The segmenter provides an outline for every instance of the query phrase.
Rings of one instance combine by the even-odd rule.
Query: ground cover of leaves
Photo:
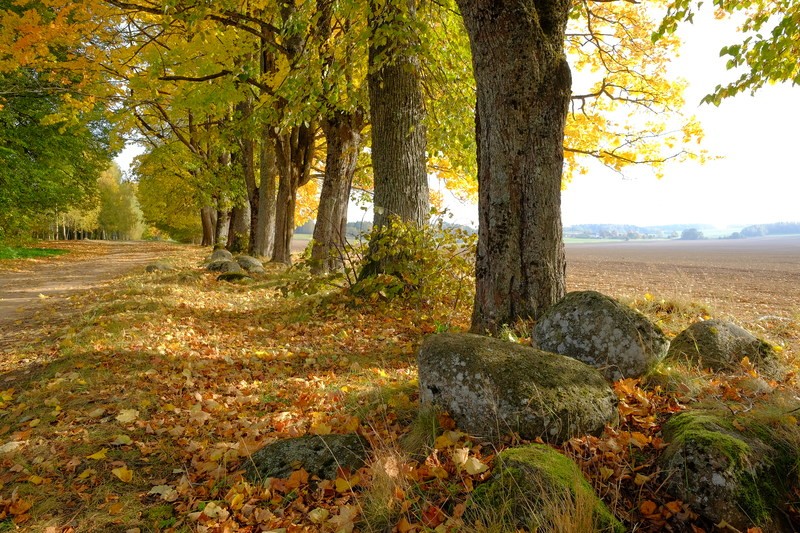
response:
[[[24,347],[0,364],[0,529],[54,532],[90,531],[400,531],[466,531],[470,492],[490,476],[496,449],[458,431],[446,415],[439,415],[439,436],[422,455],[408,455],[400,445],[418,410],[415,352],[424,335],[443,329],[465,330],[469,316],[468,303],[454,308],[446,302],[389,302],[334,294],[285,297],[278,287],[283,269],[271,266],[265,277],[243,284],[224,283],[197,267],[204,252],[177,259],[178,272],[147,274],[141,270],[102,291],[85,294],[75,306],[75,317],[55,341]],[[699,389],[671,389],[634,380],[616,382],[622,424],[599,437],[574,438],[559,449],[577,461],[608,506],[634,531],[711,531],[689,507],[663,494],[655,459],[665,446],[659,432],[665,418],[701,397],[747,403],[765,392],[743,384],[762,377],[746,363],[738,374],[705,377]],[[376,449],[373,465],[358,472],[341,472],[336,481],[319,481],[300,469],[288,478],[251,485],[241,475],[249,454],[265,444],[287,437],[359,431]],[[690,322],[709,317],[711,312],[700,304],[673,304],[648,294],[629,303],[654,317],[672,336]],[[796,356],[799,326],[792,320],[776,322],[763,334],[789,359]],[[793,392],[797,384],[792,372],[769,387]],[[784,423],[798,424],[789,413]]]

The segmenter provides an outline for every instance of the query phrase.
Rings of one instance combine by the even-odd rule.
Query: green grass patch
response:
[[[49,257],[62,255],[68,253],[67,250],[44,248],[36,248],[14,247],[0,245],[0,260],[7,260],[24,259]]]

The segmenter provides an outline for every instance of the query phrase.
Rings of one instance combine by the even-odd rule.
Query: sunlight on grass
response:
[[[45,248],[9,247],[11,246],[0,245],[0,260],[9,260],[50,257],[62,255],[68,253],[68,250]]]

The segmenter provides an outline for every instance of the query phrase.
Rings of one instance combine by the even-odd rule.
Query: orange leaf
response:
[[[291,490],[292,489],[297,488],[308,483],[309,475],[307,471],[303,469],[292,471],[286,483],[286,488]]]
[[[643,516],[651,515],[657,510],[657,505],[654,501],[647,500],[641,503],[639,510]]]
[[[681,512],[682,508],[682,502],[677,500],[665,504],[665,507],[670,511],[675,514]]]

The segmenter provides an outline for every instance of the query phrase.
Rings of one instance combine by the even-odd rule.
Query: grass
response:
[[[68,250],[45,248],[38,248],[16,247],[0,245],[0,260],[13,260],[20,259],[43,258],[62,255],[68,253]]]
[[[490,465],[495,450],[454,431],[444,414],[419,410],[415,358],[420,339],[446,321],[456,331],[467,329],[469,301],[457,309],[439,303],[428,308],[374,300],[361,305],[335,296],[284,297],[270,284],[239,286],[217,282],[214,275],[195,268],[196,259],[176,263],[179,271],[158,276],[136,275],[81,297],[81,312],[54,345],[36,349],[51,354],[39,367],[25,366],[26,353],[13,354],[21,364],[0,377],[0,435],[4,441],[26,442],[18,453],[4,457],[9,467],[0,478],[0,513],[15,493],[33,504],[28,518],[17,525],[32,532],[73,523],[76,530],[123,530],[137,526],[143,531],[195,531],[200,527],[275,529],[292,526],[318,532],[330,526],[310,519],[328,512],[332,520],[343,516],[345,508],[358,509],[359,531],[382,531],[405,522],[433,532],[439,524],[464,532],[507,531],[487,514],[483,525],[466,523],[464,513],[472,494],[492,473],[468,476],[453,465],[453,450],[468,448],[470,456]],[[745,408],[764,391],[763,383],[748,375],[718,378],[692,368],[659,368],[624,400],[632,414],[647,426],[627,425],[613,433],[576,444],[585,455],[579,463],[609,507],[622,512],[629,526],[645,532],[647,520],[635,512],[644,497],[657,500],[657,487],[635,485],[636,474],[651,475],[656,448],[648,444],[627,453],[630,431],[657,431],[664,414],[653,409],[677,397],[683,402],[724,395],[735,382]],[[280,493],[278,486],[255,488],[237,474],[248,453],[267,442],[325,429],[337,432],[356,430],[372,442],[373,460],[350,491],[313,482]],[[542,500],[545,509],[533,509],[542,531],[591,531],[589,501],[556,495]],[[665,328],[670,335],[712,313],[705,305],[648,296],[629,302]],[[797,344],[800,321],[796,319],[759,321],[772,342],[783,342],[787,353]],[[795,415],[789,401],[761,417],[762,424],[774,430]],[[192,518],[203,502],[213,502],[230,514],[227,526],[220,517]],[[123,464],[134,472],[132,482],[122,482],[112,472]],[[139,411],[133,422],[118,421],[124,410]],[[153,487],[172,489],[170,500],[150,492]],[[109,449],[106,461],[88,458],[103,448]],[[121,434],[132,438],[133,444],[113,444]],[[436,437],[449,431],[454,435],[435,446]],[[9,517],[8,530],[17,527]]]

